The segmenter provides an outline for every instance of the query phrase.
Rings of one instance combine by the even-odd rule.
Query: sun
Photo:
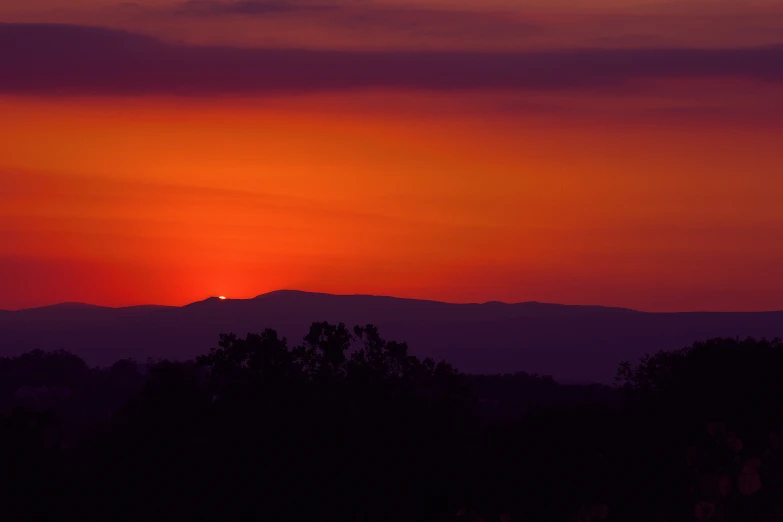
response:
[[[218,299],[222,300],[226,300],[227,299],[226,297],[221,295],[222,296],[218,296]]]

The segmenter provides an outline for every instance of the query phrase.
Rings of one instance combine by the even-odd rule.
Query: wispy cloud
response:
[[[286,16],[310,19],[312,23],[323,24],[336,30],[349,31],[354,34],[376,34],[380,31],[401,36],[408,35],[435,38],[452,37],[473,38],[479,36],[494,38],[505,36],[517,37],[539,33],[541,29],[537,24],[522,18],[515,12],[489,10],[449,9],[410,5],[378,4],[371,2],[318,1],[314,2],[290,0],[247,0],[231,1],[209,0],[190,0],[177,6],[174,10],[175,14],[211,19],[230,16],[265,18]]]
[[[329,11],[337,11],[341,6],[336,3],[322,3],[296,2],[288,0],[246,0],[234,1],[198,0],[189,0],[175,7],[176,13],[203,16],[238,15],[268,15],[294,13],[307,13]]]

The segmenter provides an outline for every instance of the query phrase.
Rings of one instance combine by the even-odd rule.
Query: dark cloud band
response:
[[[762,48],[709,50],[675,49],[580,50],[520,53],[434,52],[353,52],[281,49],[257,49],[176,45],[128,33],[81,26],[0,24],[0,93],[134,95],[154,94],[177,95],[202,95],[288,93],[367,88],[401,88],[442,90],[489,89],[536,90],[584,90],[620,87],[635,79],[650,78],[698,78],[719,77],[752,79],[769,82],[783,82],[783,46]]]

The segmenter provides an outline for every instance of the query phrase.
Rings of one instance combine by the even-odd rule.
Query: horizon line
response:
[[[510,302],[497,300],[492,300],[481,302],[458,302],[412,297],[401,297],[390,295],[362,293],[334,293],[283,288],[262,293],[251,297],[233,298],[225,295],[225,301],[250,301],[276,294],[287,293],[294,293],[335,297],[367,297],[433,303],[458,306],[482,306],[494,304],[509,306],[528,304],[551,306],[612,309],[647,314],[747,314],[783,313],[783,309],[774,309],[747,311],[725,310],[686,310],[664,311],[650,311],[626,307],[595,304],[572,304],[531,300]],[[221,296],[216,295],[179,305],[170,305],[147,303],[113,306],[74,301],[67,301],[15,309],[0,309],[0,313],[11,313],[22,312],[68,305],[115,310],[149,307],[162,308],[183,308],[200,303],[212,300],[218,300]]]

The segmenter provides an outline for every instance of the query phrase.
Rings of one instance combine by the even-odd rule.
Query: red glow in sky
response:
[[[440,2],[421,0],[357,3],[276,2],[277,9],[240,9],[232,2],[177,3],[148,1],[121,8],[101,1],[40,0],[0,9],[0,40],[11,38],[26,45],[0,46],[0,61],[12,74],[0,76],[0,310],[71,301],[116,305],[145,303],[182,304],[212,295],[247,297],[280,288],[346,293],[370,293],[457,301],[530,300],[627,306],[648,310],[783,310],[783,160],[780,151],[783,93],[780,69],[783,10],[777,2],[683,2],[653,9],[643,2]]]

